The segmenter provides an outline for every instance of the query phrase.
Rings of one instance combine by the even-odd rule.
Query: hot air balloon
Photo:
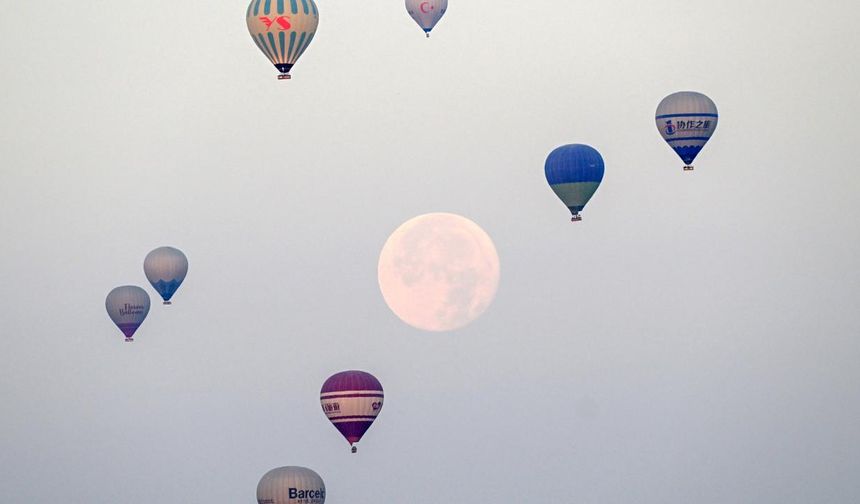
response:
[[[338,373],[328,378],[323,385],[320,394],[320,399],[323,411],[331,422],[346,439],[352,447],[351,452],[355,453],[357,449],[353,444],[359,441],[374,421],[381,410],[384,398],[383,388],[378,380],[372,375],[362,371],[352,370]]]
[[[445,13],[447,9],[448,0],[405,0],[405,5],[409,14],[424,31],[429,39],[431,31]]]
[[[148,253],[144,261],[144,270],[146,277],[161,297],[165,305],[171,304],[170,300],[183,281],[188,271],[188,262],[186,256],[178,249],[166,246],[157,248]]]
[[[129,342],[133,341],[132,336],[145,319],[150,309],[150,299],[145,290],[137,286],[126,285],[114,288],[108,295],[105,302],[106,309],[112,321],[116,324],[126,337],[125,341]]]
[[[326,492],[324,482],[316,472],[308,468],[296,466],[286,466],[270,470],[262,477],[257,486],[257,504],[324,504]]]
[[[278,79],[290,79],[290,70],[312,41],[316,33],[319,20],[318,10],[314,0],[251,0],[246,15],[247,26],[251,36],[255,43],[280,72]]]
[[[550,186],[559,198],[569,209],[572,215],[571,221],[581,221],[579,213],[590,199],[602,181],[604,173],[604,162],[598,151],[588,145],[580,144],[569,144],[557,148],[550,153],[545,162],[545,175]]]
[[[658,105],[655,118],[657,127],[662,137],[675,151],[685,164],[683,170],[688,171],[693,170],[692,162],[713,134],[718,123],[718,113],[714,102],[704,94],[690,91],[683,91],[674,93],[664,98]]]

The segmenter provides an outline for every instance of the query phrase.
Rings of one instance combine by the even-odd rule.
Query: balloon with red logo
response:
[[[445,13],[447,9],[448,0],[405,0],[405,5],[409,14],[424,31],[429,39],[430,32]]]
[[[379,381],[372,375],[363,371],[351,370],[338,373],[328,378],[323,385],[320,394],[321,407],[326,416],[351,445],[359,441],[375,420],[382,408],[384,397],[383,389]],[[356,453],[356,447],[352,445],[352,453]]]
[[[299,58],[303,54],[314,38],[319,21],[318,11],[314,0],[251,0],[246,13],[247,27],[254,42],[280,73],[277,79],[290,79],[290,71]]]

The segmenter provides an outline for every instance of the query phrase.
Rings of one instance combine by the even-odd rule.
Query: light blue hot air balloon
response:
[[[114,288],[108,295],[105,302],[106,309],[109,316],[125,336],[127,342],[133,341],[133,335],[146,318],[150,308],[150,299],[145,290],[137,286],[126,285]]]
[[[713,134],[716,128],[718,120],[718,114],[716,106],[712,100],[705,95],[697,92],[687,91],[674,93],[664,98],[658,106],[655,119],[657,127],[662,137],[675,151],[685,164],[684,171],[693,170],[692,162]]]
[[[557,148],[550,153],[545,164],[545,175],[550,186],[559,198],[569,209],[572,215],[571,221],[581,221],[580,213],[595,192],[603,179],[604,171],[604,162],[598,151],[588,145],[580,144],[569,144]]]
[[[430,32],[443,16],[447,10],[448,0],[405,0],[405,5],[408,13],[424,31],[429,39]]]
[[[163,246],[155,249],[148,253],[144,262],[144,271],[148,280],[163,299],[165,305],[171,304],[170,300],[185,278],[188,270],[188,261],[185,255],[179,250],[173,247]]]

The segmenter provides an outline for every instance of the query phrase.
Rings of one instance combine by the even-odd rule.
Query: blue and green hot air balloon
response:
[[[598,151],[588,145],[580,144],[570,144],[561,146],[552,151],[547,158],[545,165],[545,172],[546,178],[551,188],[559,198],[569,209],[572,215],[571,221],[578,221],[582,219],[579,214],[593,195],[602,181],[604,173],[604,162]]]

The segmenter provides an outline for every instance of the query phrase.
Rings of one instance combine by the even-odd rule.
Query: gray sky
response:
[[[4,71],[0,100],[0,321],[0,474],[0,502],[150,503],[253,503],[257,480],[279,465],[308,465],[325,479],[331,504],[475,502],[629,503],[847,503],[860,499],[860,356],[858,194],[858,8],[855,2],[558,1],[454,0],[428,42],[399,2],[320,2],[319,34],[285,83],[246,34],[243,2],[141,2],[9,3],[0,19],[0,50]],[[495,302],[478,322],[451,334],[423,333],[402,323],[384,304],[375,280],[378,254],[389,233],[408,218],[430,211],[454,212],[474,220],[494,238],[503,276]],[[117,284],[146,284],[141,262],[148,251],[163,244],[179,247],[190,257],[190,273],[171,307],[154,306],[133,344],[126,344],[104,311],[104,296]],[[329,374],[352,367],[371,371],[385,386],[387,406],[353,455],[318,407],[318,388]],[[705,92],[720,108],[719,127],[689,173],[658,135],[652,118],[657,104],[668,93],[687,89]],[[574,141],[597,147],[607,163],[605,180],[575,226],[544,180],[543,161],[553,147]]]

